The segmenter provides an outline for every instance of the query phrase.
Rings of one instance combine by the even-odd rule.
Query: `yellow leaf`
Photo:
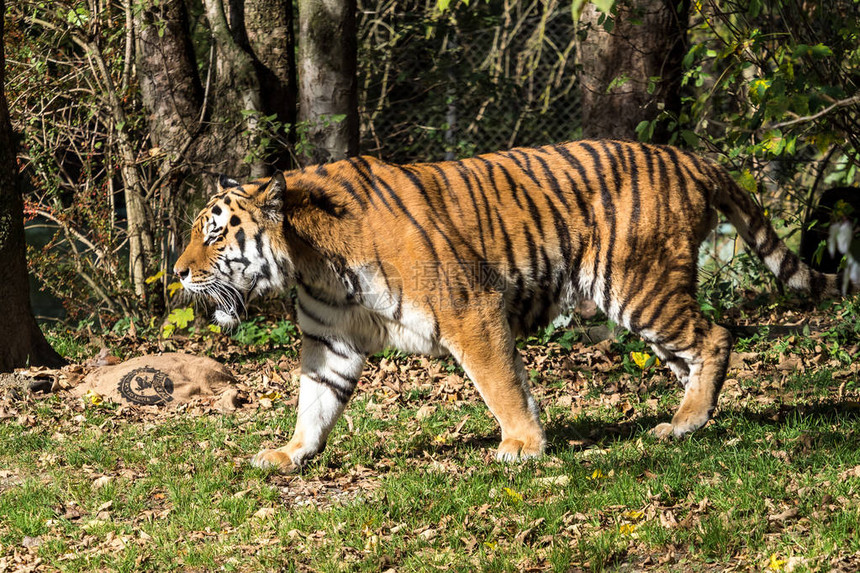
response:
[[[221,333],[221,327],[218,325],[210,324],[208,325],[207,326],[208,330],[214,333]]]
[[[644,512],[633,510],[623,512],[621,516],[632,521],[637,521],[641,520],[644,516]]]
[[[594,470],[592,474],[588,479],[595,480],[601,479],[605,479],[607,476],[600,468]]]
[[[631,352],[630,356],[633,361],[640,369],[644,370],[650,366],[648,363],[652,358],[648,353],[640,352]],[[659,358],[654,357],[652,364],[659,366],[660,364]]]
[[[92,390],[88,390],[84,397],[85,400],[93,405],[97,406],[103,403],[103,397],[96,392]]]
[[[768,569],[775,571],[782,571],[786,561],[778,559],[777,554],[771,554],[769,561]]]
[[[632,524],[628,524],[624,523],[619,528],[619,533],[623,535],[630,535],[634,533],[636,529],[636,526]]]
[[[275,401],[281,398],[282,398],[282,394],[279,392],[275,391],[271,391],[259,396],[262,398],[266,398],[272,401]]]
[[[178,281],[174,281],[167,286],[169,295],[172,298],[178,290],[184,289],[182,283]]]
[[[519,493],[512,489],[507,487],[503,488],[507,498],[513,501],[519,502],[523,502],[523,496]]]
[[[160,271],[154,275],[150,276],[145,279],[146,284],[150,284],[158,280],[164,276],[164,270]]]

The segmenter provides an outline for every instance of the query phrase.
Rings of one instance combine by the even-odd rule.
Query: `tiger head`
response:
[[[283,198],[286,185],[282,172],[270,178],[258,180],[244,185],[223,176],[219,180],[216,193],[195,219],[189,243],[175,264],[174,270],[185,290],[193,296],[208,299],[215,303],[214,321],[226,329],[237,325],[247,299],[273,289],[286,287],[292,273],[283,233]]]

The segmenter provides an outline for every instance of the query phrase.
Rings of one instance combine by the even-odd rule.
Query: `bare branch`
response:
[[[790,120],[762,127],[757,131],[763,131],[785,127],[815,120],[839,108],[848,106],[860,103],[860,93],[852,97],[837,101],[817,113],[807,116],[803,116]]]

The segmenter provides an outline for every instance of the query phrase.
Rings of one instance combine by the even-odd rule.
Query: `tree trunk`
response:
[[[296,121],[296,108],[297,90],[292,0],[245,0],[245,25],[251,53],[256,56],[256,66],[262,90],[262,102],[267,114],[275,114],[282,127],[292,131]],[[284,145],[270,159],[278,169],[287,169],[293,167],[289,151]]]
[[[310,162],[319,163],[341,159],[358,153],[359,131],[357,107],[357,77],[356,0],[299,0],[299,120],[308,124],[308,142],[312,147],[310,154]],[[342,121],[332,122],[332,116],[345,116]]]
[[[612,32],[606,32],[598,22],[601,15],[591,3],[587,4],[582,15],[582,23],[589,26],[587,38],[582,42],[580,50],[583,136],[598,137],[636,139],[636,126],[643,120],[654,120],[665,110],[677,114],[680,110],[681,63],[683,56],[689,6],[689,1],[661,0],[618,0],[616,4],[617,11]],[[651,140],[664,143],[670,134],[663,121],[657,125]]]
[[[201,124],[201,108],[203,104],[204,92],[197,70],[197,65],[189,33],[188,16],[184,0],[144,0],[140,4],[136,22],[138,41],[137,62],[142,99],[147,109],[150,134],[153,144],[169,155],[177,155],[183,151],[197,134]]]
[[[244,164],[226,164],[222,170],[239,177],[248,174],[253,177],[264,176],[268,170],[263,156],[256,147],[260,133],[258,128],[260,117],[264,112],[262,101],[261,84],[252,56],[243,46],[244,32],[243,11],[238,9],[231,3],[226,6],[224,0],[204,0],[207,17],[216,46],[217,53],[215,86],[213,106],[213,121],[210,127],[210,134],[218,141],[229,142],[233,150],[239,151]],[[241,122],[236,123],[237,118],[244,118]]]
[[[5,57],[3,47],[3,17],[6,13],[4,0],[0,0],[0,262],[0,331],[0,372],[6,372],[18,367],[33,365],[60,366],[64,361],[50,346],[39,329],[33,316],[30,303],[23,222],[23,203],[18,182],[15,143],[9,116],[4,87]]]

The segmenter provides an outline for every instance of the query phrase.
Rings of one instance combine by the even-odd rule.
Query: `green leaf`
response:
[[[598,11],[605,13],[610,13],[615,4],[615,0],[592,0],[593,5],[594,4]]]
[[[575,24],[579,22],[581,17],[582,12],[588,0],[572,0],[571,5],[571,10],[572,18]]]
[[[649,141],[653,138],[653,134],[657,121],[655,120],[651,121],[647,120],[644,120],[639,123],[635,129],[637,136],[638,140],[645,142]]]
[[[681,130],[681,136],[689,147],[694,148],[698,146],[699,142],[699,136],[694,132],[690,130]]]
[[[745,169],[741,174],[738,179],[738,183],[741,187],[750,192],[753,193],[757,191],[757,184],[755,179],[749,169]]]
[[[175,324],[167,323],[162,328],[162,338],[168,338],[172,335],[176,328]]]
[[[622,74],[612,79],[606,89],[606,94],[611,93],[614,89],[622,86],[627,83],[630,79],[630,77],[624,74]]]
[[[751,0],[748,7],[747,14],[752,18],[757,18],[762,10],[762,4],[761,0]]]
[[[190,322],[194,321],[194,311],[192,307],[186,307],[184,308],[178,308],[173,310],[169,315],[167,319],[168,323],[172,324],[181,329],[186,328]]]
[[[772,84],[772,80],[761,78],[757,78],[750,83],[749,92],[752,100],[756,103],[761,103],[764,99],[768,90]]]
[[[811,53],[813,57],[818,58],[823,58],[828,57],[833,55],[833,52],[831,48],[823,44],[818,44],[811,47]]]
[[[646,90],[649,95],[653,95],[662,79],[662,77],[658,76],[652,76],[648,78]]]

